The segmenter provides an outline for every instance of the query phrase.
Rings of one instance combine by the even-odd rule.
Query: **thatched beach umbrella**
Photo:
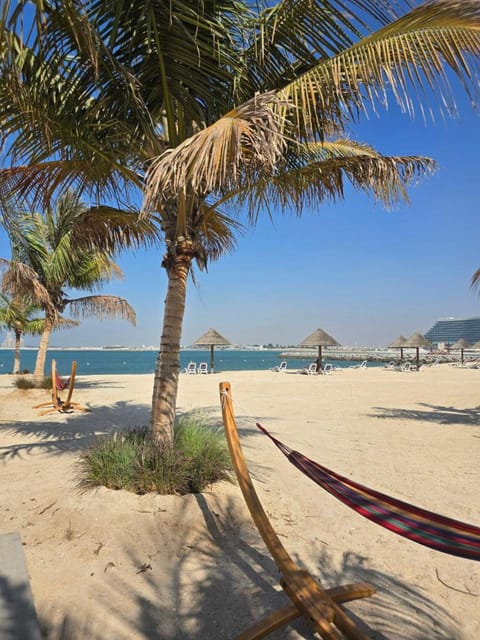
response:
[[[322,346],[340,346],[340,344],[331,336],[325,332],[321,329],[317,329],[316,331],[302,341],[299,346],[304,347],[318,346],[317,372],[321,372],[322,360]]]
[[[389,345],[388,344],[389,348],[400,348],[400,361],[403,361],[403,347],[404,347],[407,340],[403,335],[401,335]]]
[[[461,352],[461,365],[465,364],[464,363],[464,349],[468,348],[472,345],[471,344],[463,338],[462,338],[457,341],[450,347],[453,349],[460,350]]]
[[[193,344],[201,346],[210,346],[210,373],[214,373],[214,345],[232,345],[227,339],[222,336],[215,330],[211,328],[204,334],[193,343]]]
[[[404,347],[416,348],[416,366],[418,371],[420,365],[419,360],[419,347],[427,348],[431,347],[432,343],[420,333],[416,332],[406,340]]]

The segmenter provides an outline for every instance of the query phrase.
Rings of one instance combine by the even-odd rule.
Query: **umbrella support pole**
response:
[[[317,634],[325,640],[340,640],[344,638],[351,640],[369,640],[369,638],[345,612],[338,604],[373,595],[376,589],[366,583],[357,583],[325,589],[315,580],[311,574],[294,563],[275,532],[264,510],[253,485],[240,443],[234,416],[230,382],[221,382],[220,387],[220,397],[224,427],[230,453],[240,488],[253,520],[281,574],[280,583],[292,603],[271,613],[254,624],[236,637],[236,640],[258,640],[301,616],[305,617]]]

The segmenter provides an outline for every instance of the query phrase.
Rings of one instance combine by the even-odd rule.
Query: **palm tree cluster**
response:
[[[62,314],[68,309],[73,317],[95,316],[99,318],[123,318],[135,323],[135,312],[125,299],[115,296],[97,295],[75,298],[70,298],[70,289],[95,290],[115,276],[121,277],[122,273],[110,254],[104,249],[90,248],[81,242],[82,228],[88,211],[76,193],[68,192],[59,198],[54,208],[48,207],[44,213],[16,212],[4,217],[4,225],[9,235],[11,246],[11,259],[0,259],[5,269],[2,280],[2,289],[14,296],[9,302],[4,298],[6,309],[0,316],[0,322],[15,331],[18,347],[22,332],[41,334],[34,374],[37,378],[43,376],[47,349],[51,333],[55,329],[77,326],[78,322],[74,319],[63,318]],[[29,319],[33,310],[43,310],[44,319]]]
[[[163,325],[152,400],[152,428],[158,439],[171,443],[178,380],[180,343],[188,277],[195,263],[201,268],[233,248],[240,226],[236,212],[243,212],[252,223],[264,212],[271,216],[288,211],[301,212],[305,205],[343,198],[346,181],[374,196],[387,206],[407,197],[407,186],[436,168],[433,160],[416,156],[386,157],[369,145],[352,139],[351,131],[363,113],[375,112],[394,101],[407,113],[428,113],[434,103],[448,115],[455,112],[456,85],[464,89],[473,102],[477,100],[480,40],[480,10],[478,0],[437,0],[421,4],[412,0],[282,0],[276,3],[241,0],[164,1],[46,0],[5,0],[0,23],[0,127],[7,143],[8,168],[0,172],[0,189],[47,204],[59,188],[74,187],[97,198],[117,197],[122,201],[138,189],[145,195],[142,219],[158,218],[165,247],[163,263],[168,279]]]

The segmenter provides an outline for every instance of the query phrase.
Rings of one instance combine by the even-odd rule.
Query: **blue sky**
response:
[[[214,327],[233,343],[264,343],[297,344],[319,326],[345,345],[385,345],[401,334],[408,336],[415,331],[426,332],[439,317],[466,317],[480,315],[480,297],[470,286],[471,275],[480,265],[479,229],[480,145],[479,120],[465,100],[460,105],[460,118],[426,123],[419,117],[413,121],[395,109],[362,121],[351,134],[357,139],[372,144],[384,154],[431,156],[439,162],[439,171],[410,190],[411,205],[400,205],[395,211],[387,212],[370,198],[348,188],[345,201],[305,211],[301,219],[294,216],[277,216],[273,222],[261,216],[257,227],[240,238],[235,252],[210,265],[208,274],[196,272],[197,284],[189,283],[182,344],[189,344],[209,328]],[[161,251],[155,250],[121,255],[119,262],[125,273],[125,280],[110,283],[103,292],[125,297],[136,308],[138,321],[135,329],[125,322],[87,320],[75,329],[54,334],[51,343],[59,346],[136,345],[159,345],[167,278],[160,267]],[[0,256],[8,257],[8,243],[0,235]],[[35,344],[34,338],[27,338],[27,344]]]

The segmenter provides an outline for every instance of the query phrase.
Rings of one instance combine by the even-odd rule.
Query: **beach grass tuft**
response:
[[[35,388],[50,389],[52,388],[52,376],[47,376],[38,381],[35,380],[31,377],[18,376],[14,381],[14,385],[19,389],[31,389]]]
[[[81,456],[79,462],[81,487],[88,488],[103,486],[113,489],[122,489],[141,494],[149,492],[156,492],[160,494],[175,494],[198,493],[214,482],[231,479],[232,464],[222,431],[208,426],[200,414],[192,412],[177,420],[174,430],[174,443],[172,448],[163,448],[153,440],[147,428],[143,427],[117,432],[111,436],[98,437]]]

